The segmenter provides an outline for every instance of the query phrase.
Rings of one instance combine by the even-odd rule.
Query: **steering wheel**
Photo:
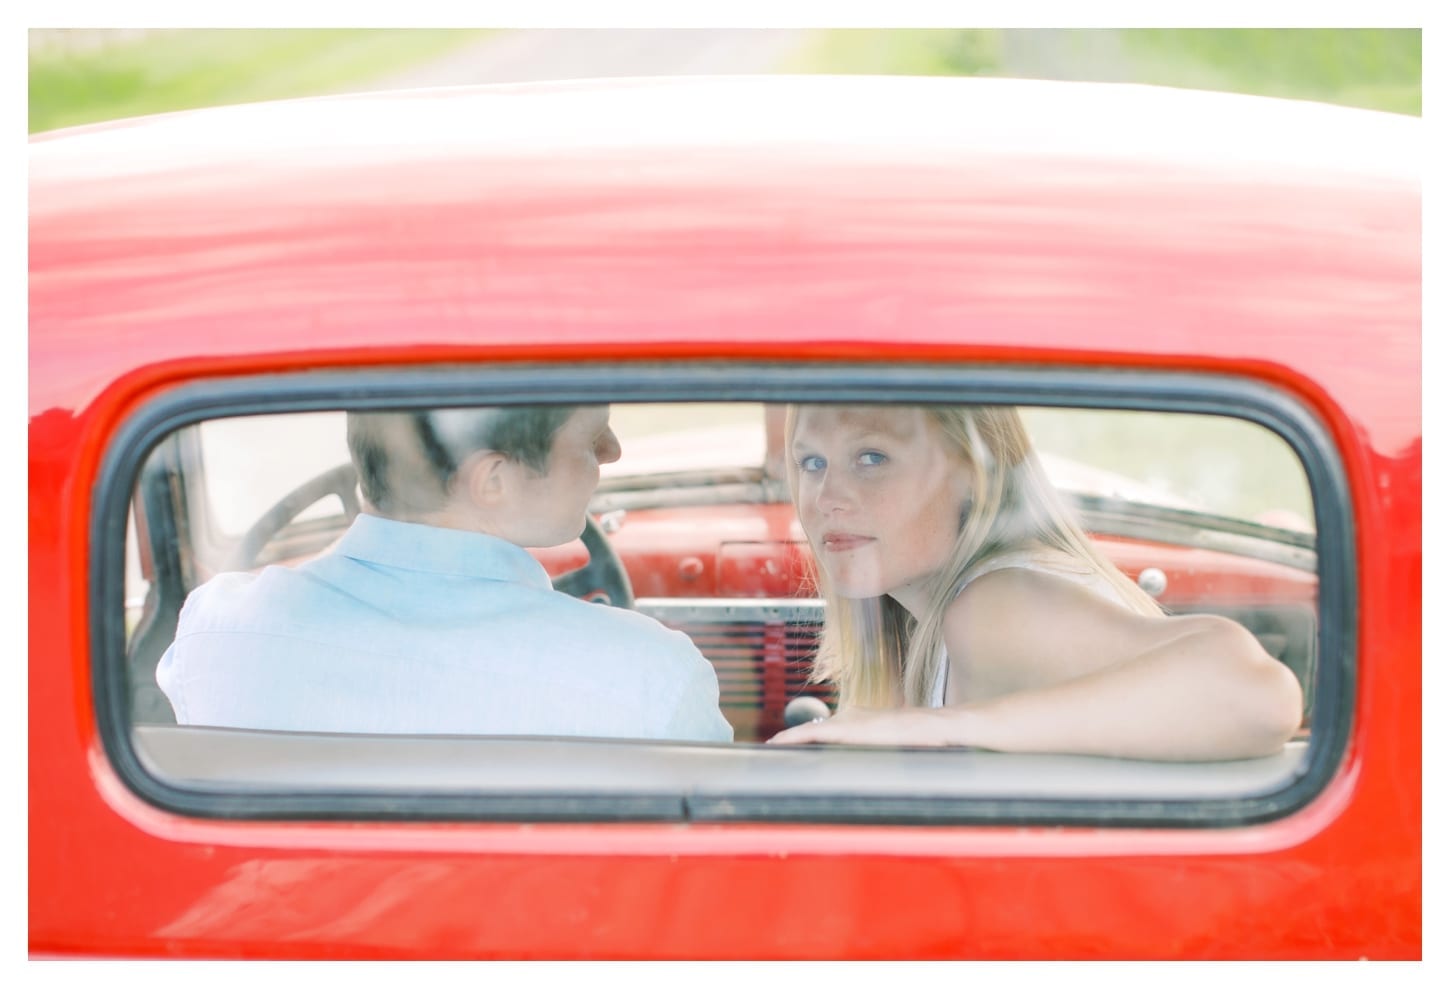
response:
[[[330,469],[299,486],[275,502],[244,534],[231,560],[231,570],[249,570],[254,568],[264,547],[304,510],[329,495],[336,494],[342,502],[346,519],[350,525],[361,510],[356,470],[350,462]],[[552,582],[555,589],[575,597],[623,608],[634,608],[634,599],[627,571],[597,521],[586,513],[582,540],[589,554],[588,562],[583,566],[555,577]]]
[[[346,519],[350,525],[361,510],[356,470],[350,462],[330,469],[299,486],[281,498],[264,512],[243,535],[232,557],[230,569],[249,570],[254,568],[264,547],[304,510],[332,493],[341,499]]]
[[[553,578],[552,583],[556,590],[585,600],[628,609],[634,608],[634,598],[628,572],[598,522],[586,512],[584,530],[580,537],[589,553],[588,562],[583,566]]]

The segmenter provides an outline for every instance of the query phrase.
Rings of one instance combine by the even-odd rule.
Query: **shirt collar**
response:
[[[475,532],[392,520],[365,513],[359,515],[339,541],[334,552],[353,559],[413,571],[514,582],[543,589],[553,586],[542,565],[523,548],[497,537]]]

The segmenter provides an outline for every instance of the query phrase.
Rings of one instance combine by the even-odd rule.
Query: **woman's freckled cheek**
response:
[[[889,495],[894,504],[897,521],[892,537],[893,545],[886,550],[897,566],[890,568],[903,577],[915,578],[944,566],[956,533],[957,507],[951,503],[950,489],[942,465],[935,465],[912,476],[899,478],[902,483],[895,485]]]

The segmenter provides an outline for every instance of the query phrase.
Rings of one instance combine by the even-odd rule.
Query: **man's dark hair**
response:
[[[479,409],[420,410],[395,412],[348,412],[347,417],[347,442],[365,499],[378,511],[393,518],[405,518],[435,510],[444,504],[458,467],[469,455],[480,450],[492,450],[544,474],[556,433],[578,406],[531,406]]]

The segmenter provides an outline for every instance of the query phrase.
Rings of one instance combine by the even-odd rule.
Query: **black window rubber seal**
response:
[[[660,821],[681,820],[952,825],[1235,827],[1281,818],[1307,805],[1330,781],[1343,759],[1351,729],[1356,674],[1357,586],[1353,514],[1343,467],[1325,426],[1303,404],[1263,381],[1223,374],[1131,368],[931,364],[612,362],[532,365],[492,364],[306,371],[206,380],[162,392],[121,424],[104,453],[91,510],[89,592],[91,673],[101,744],[123,782],[142,799],[170,811],[201,818],[288,820]],[[630,792],[616,788],[586,793],[496,793],[269,791],[192,786],[159,777],[147,770],[130,738],[123,607],[125,537],[132,486],[149,451],[172,431],[207,419],[246,415],[469,404],[583,404],[674,401],[893,404],[970,403],[1219,415],[1256,423],[1280,436],[1298,456],[1311,489],[1317,537],[1318,648],[1307,758],[1282,788],[1232,799],[1168,800],[883,797],[862,793],[700,795],[689,791]]]

